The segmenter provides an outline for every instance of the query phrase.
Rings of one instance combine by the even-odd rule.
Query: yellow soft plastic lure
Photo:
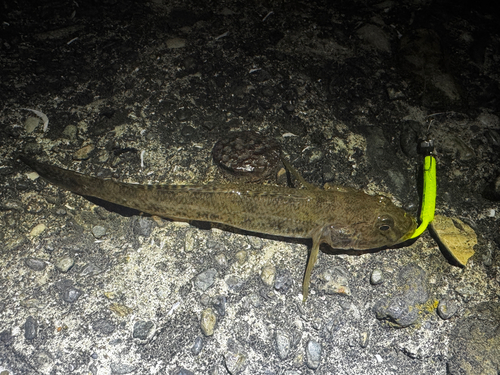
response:
[[[424,166],[423,175],[424,179],[423,184],[423,191],[422,204],[420,218],[421,223],[410,238],[415,238],[421,235],[434,218],[436,197],[436,161],[435,157],[431,155],[427,155],[424,159]]]

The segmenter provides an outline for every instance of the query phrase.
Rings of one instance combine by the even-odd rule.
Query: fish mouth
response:
[[[405,241],[411,238],[417,227],[417,223],[415,218],[410,216],[411,221],[411,225],[409,230],[405,233],[405,235],[400,238],[398,242],[400,243]]]

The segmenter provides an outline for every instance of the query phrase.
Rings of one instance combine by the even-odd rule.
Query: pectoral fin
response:
[[[320,243],[320,236],[313,236],[313,244],[310,252],[307,266],[303,281],[302,293],[303,295],[303,302],[304,304],[308,296],[308,292],[310,284],[310,280],[312,272],[318,256]]]

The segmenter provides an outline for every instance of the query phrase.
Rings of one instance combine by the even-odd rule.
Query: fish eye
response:
[[[380,231],[387,231],[393,227],[394,226],[394,222],[392,218],[392,217],[385,215],[381,216],[380,215],[377,219],[377,224]]]

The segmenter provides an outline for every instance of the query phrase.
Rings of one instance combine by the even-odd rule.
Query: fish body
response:
[[[247,184],[167,185],[148,185],[124,183],[111,179],[97,178],[46,164],[21,156],[22,161],[28,165],[42,177],[55,185],[84,196],[94,197],[151,214],[176,220],[213,222],[252,232],[295,238],[312,238],[313,244],[303,285],[304,301],[307,295],[310,276],[321,243],[328,243],[332,248],[362,250],[390,246],[403,242],[411,237],[416,227],[415,219],[392,203],[388,198],[381,196],[372,196],[353,189],[296,189],[269,185]]]

